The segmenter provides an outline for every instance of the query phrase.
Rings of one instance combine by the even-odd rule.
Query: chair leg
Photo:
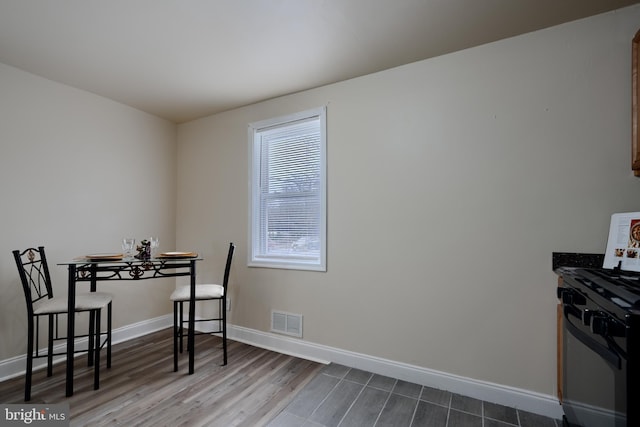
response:
[[[94,329],[96,324],[95,320],[96,314],[92,309],[89,313],[89,321],[88,342],[88,352],[87,356],[88,366],[92,366],[94,359],[94,350],[95,346],[94,339],[94,335],[96,330]],[[95,335],[99,337],[98,333]]]
[[[47,346],[48,344],[47,351],[47,376],[51,377],[53,373],[52,371],[53,357],[53,345],[54,321],[58,322],[57,321],[57,315],[49,314],[48,319],[48,337]]]
[[[101,310],[96,310],[91,312],[93,317],[95,318],[95,340],[90,339],[92,343],[95,341],[94,356],[94,390],[99,389],[99,382],[100,360],[100,349],[101,321]],[[90,333],[90,338],[92,336]]]
[[[179,314],[179,331],[180,348],[179,350],[181,354],[183,351],[183,330],[184,332],[183,325],[183,303],[181,300],[179,303],[179,309],[180,307]]]
[[[220,301],[220,309],[222,313],[222,317],[223,350],[223,366],[227,364],[227,338],[226,315],[226,298],[223,297]]]
[[[178,310],[178,302],[174,300],[173,307],[174,314],[173,319],[174,324],[173,325],[173,352],[174,372],[177,372],[178,368]]]
[[[32,377],[33,361],[34,335],[34,330],[33,319],[29,319],[28,328],[28,338],[27,361],[25,377],[25,401],[29,401],[30,397]]]
[[[111,368],[112,340],[112,305],[110,301],[107,308],[107,325],[108,329],[107,330],[107,368]]]

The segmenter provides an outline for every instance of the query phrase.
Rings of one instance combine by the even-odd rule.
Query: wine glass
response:
[[[151,254],[152,257],[155,258],[157,254],[157,249],[159,245],[159,238],[157,237],[150,237],[149,240],[150,240]]]
[[[133,255],[133,251],[135,244],[135,239],[133,238],[127,237],[122,239],[122,248],[124,252],[126,257],[130,257]]]

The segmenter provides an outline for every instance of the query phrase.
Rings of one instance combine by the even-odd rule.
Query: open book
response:
[[[623,270],[640,271],[640,212],[632,212],[630,213],[618,213],[612,215],[603,267],[608,269],[619,267]]]

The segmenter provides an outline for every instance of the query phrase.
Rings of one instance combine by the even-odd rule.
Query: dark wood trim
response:
[[[640,119],[639,100],[640,95],[639,68],[638,62],[640,58],[639,52],[640,46],[640,31],[639,29],[632,41],[632,167],[635,176],[640,176],[640,133],[638,128]]]
[[[560,403],[562,403],[563,397],[563,328],[563,310],[562,305],[560,302],[557,306],[557,364],[557,395]],[[563,282],[562,277],[558,277],[558,286],[561,287]]]

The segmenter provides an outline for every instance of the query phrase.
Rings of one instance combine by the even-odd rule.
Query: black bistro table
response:
[[[75,326],[74,311],[76,292],[76,282],[90,282],[91,293],[97,291],[97,281],[107,281],[140,280],[186,276],[190,276],[190,295],[188,336],[189,374],[194,374],[194,337],[196,262],[203,259],[198,257],[162,257],[146,259],[139,259],[132,257],[113,260],[108,258],[103,259],[99,257],[89,258],[80,258],[67,262],[58,263],[59,266],[68,266],[68,308],[66,378],[66,396],[72,396],[74,389],[73,383],[74,369],[74,344]]]

